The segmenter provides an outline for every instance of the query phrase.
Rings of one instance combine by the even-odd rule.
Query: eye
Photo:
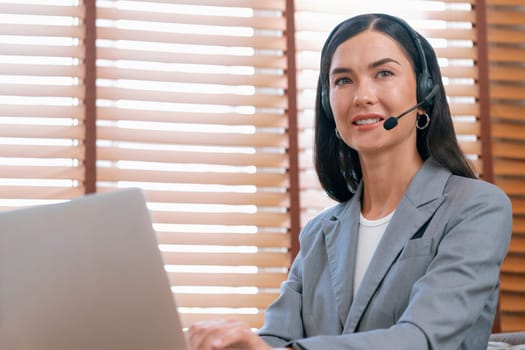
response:
[[[393,74],[394,73],[388,70],[382,70],[377,73],[377,77],[380,78],[384,78],[395,75]]]
[[[340,77],[342,78],[338,78],[334,81],[334,85],[337,86],[347,84],[351,84],[352,82],[352,80],[350,78],[346,77]]]

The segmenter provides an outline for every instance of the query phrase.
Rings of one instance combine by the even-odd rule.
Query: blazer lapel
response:
[[[428,159],[416,175],[398,206],[374,254],[359,288],[352,302],[344,327],[344,332],[349,333],[355,331],[364,312],[369,302],[393,263],[394,263],[406,243],[432,216],[444,199],[442,195],[445,184],[450,175],[448,171],[441,167],[434,160]],[[351,264],[352,270],[356,264]],[[357,236],[357,228],[354,235]]]
[[[335,300],[338,307],[338,314],[342,330],[350,308],[353,296],[353,290],[354,270],[357,241],[357,233],[359,221],[361,188],[360,186],[357,192],[349,202],[343,205],[340,212],[326,218],[323,222],[323,231],[327,252],[327,256],[331,277]]]

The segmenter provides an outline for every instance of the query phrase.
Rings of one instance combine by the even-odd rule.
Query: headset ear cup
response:
[[[423,71],[420,76],[418,80],[417,95],[417,101],[420,102],[427,99],[423,105],[424,108],[431,106],[433,103],[434,99],[433,97],[428,99],[428,97],[431,93],[434,87],[434,83],[432,78],[427,71]]]

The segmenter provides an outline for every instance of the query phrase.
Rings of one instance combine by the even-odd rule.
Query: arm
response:
[[[300,339],[305,337],[303,328],[301,315],[302,305],[302,261],[301,252],[299,252],[292,265],[288,278],[281,286],[281,293],[279,297],[267,310],[265,316],[266,321],[264,327],[259,331],[259,335],[271,346],[284,346],[294,339]]]

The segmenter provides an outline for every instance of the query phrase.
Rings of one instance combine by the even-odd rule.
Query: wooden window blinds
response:
[[[83,169],[84,149],[83,107],[84,95],[83,81],[84,73],[83,21],[84,11],[77,1],[0,1],[0,8],[0,135],[0,209],[7,209],[29,204],[44,204],[83,195],[84,173]]]
[[[137,186],[145,189],[169,275],[184,325],[207,318],[235,317],[254,327],[262,326],[264,309],[277,295],[290,263],[288,168],[286,50],[284,0],[262,1],[157,1],[123,2],[97,1],[97,188],[99,192],[112,190],[117,187]]]
[[[508,255],[502,267],[500,304],[501,328],[506,331],[522,331],[525,327],[525,142],[525,3],[519,0],[489,0],[486,5],[490,87],[490,110],[492,125],[492,144],[494,168],[494,182],[510,196],[513,206],[513,235]]]

